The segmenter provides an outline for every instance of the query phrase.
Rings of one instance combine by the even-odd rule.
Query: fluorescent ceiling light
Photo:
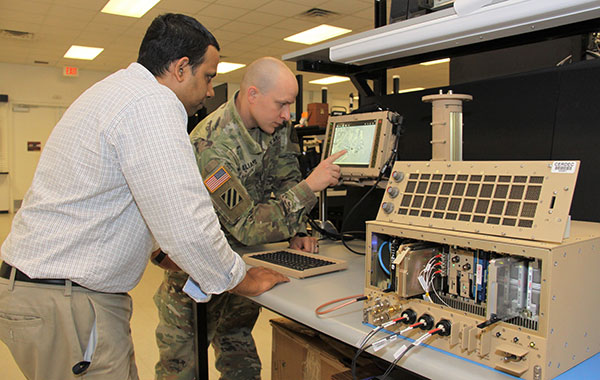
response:
[[[580,22],[600,18],[600,0],[507,0],[486,5],[472,11],[458,14],[455,10],[458,2],[466,3],[470,0],[455,0],[454,7],[431,13],[427,15],[392,24],[353,36],[350,41],[331,46],[329,50],[330,61],[351,64],[366,64],[405,57],[498,39]]]
[[[328,25],[326,24],[321,25],[285,38],[283,39],[286,41],[305,44],[309,45],[323,41],[329,39],[351,32],[352,30],[347,29]]]
[[[104,7],[100,12],[111,14],[119,15],[123,16],[140,18],[161,0],[110,0]]]
[[[396,93],[406,93],[411,92],[424,90],[426,88],[420,87],[414,87],[416,88],[412,88],[400,90]]]
[[[65,54],[64,58],[78,59],[87,60],[92,60],[96,58],[104,49],[104,48],[89,47],[74,45],[73,44]]]
[[[338,83],[348,81],[351,79],[347,77],[337,76],[331,76],[324,78],[320,79],[311,81],[308,82],[312,84],[324,85]]]
[[[428,66],[437,64],[446,63],[450,61],[450,58],[443,58],[445,59],[441,59],[425,62],[419,64],[421,65]]]
[[[224,74],[241,68],[247,66],[244,64],[225,62],[220,62],[218,65],[217,69],[217,73],[220,74]]]

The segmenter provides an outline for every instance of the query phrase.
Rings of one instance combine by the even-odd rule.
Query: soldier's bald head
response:
[[[263,93],[267,93],[273,88],[274,84],[283,82],[289,85],[293,82],[296,83],[295,77],[291,70],[281,61],[272,57],[264,57],[256,60],[250,64],[247,68],[241,83],[240,88],[241,92],[245,92],[249,87],[253,86]]]
[[[255,61],[248,66],[240,86],[239,96],[236,97],[236,105],[246,127],[250,129],[258,127],[267,134],[273,134],[275,129],[291,118],[291,105],[295,102],[298,91],[298,84],[294,75],[284,63],[277,59],[270,57],[264,57]]]

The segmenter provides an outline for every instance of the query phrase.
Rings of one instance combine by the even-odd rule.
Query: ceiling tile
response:
[[[125,19],[130,19],[135,20],[133,24],[134,25],[140,24],[141,23],[147,26],[146,27],[146,28],[150,25],[153,20],[158,16],[170,12],[168,12],[163,9],[157,8],[158,7],[153,7],[141,17],[139,18],[132,18],[128,17]],[[122,16],[115,16],[118,17],[124,17]]]
[[[273,27],[277,28],[286,29],[289,31],[287,37],[314,27],[315,27],[321,24],[317,21],[310,19],[307,20],[305,19],[288,18],[280,22],[273,24]]]
[[[261,36],[254,33],[254,34],[243,37],[236,41],[236,42],[241,43],[246,43],[252,45],[262,46],[269,45],[273,43],[278,40],[270,36]]]
[[[124,67],[136,59],[140,43],[149,25],[156,16],[168,12],[190,14],[215,33],[223,48],[221,53],[230,61],[248,64],[256,59],[266,55],[280,58],[284,54],[300,50],[307,46],[283,41],[284,37],[323,23],[350,28],[355,33],[373,28],[373,0],[163,0],[141,18],[133,18],[99,13],[108,0],[0,0],[0,28],[31,32],[35,34],[32,41],[0,39],[0,62],[9,62],[33,65],[34,60],[49,61],[48,67],[61,67],[68,64],[74,65],[83,70],[96,70],[112,72]],[[448,83],[448,68],[442,65],[428,68],[400,68],[401,87],[440,87]],[[81,44],[104,47],[104,51],[93,61],[70,60],[63,58],[65,51],[76,41]],[[329,98],[347,98],[348,94],[356,91],[349,82],[329,86]],[[308,80],[319,78],[327,75],[297,72],[295,62],[285,62],[294,72],[303,76],[306,90],[320,91],[321,85],[308,85]],[[313,7],[339,12],[337,16],[312,18],[299,15]],[[244,70],[238,70],[218,77],[218,81],[237,83],[241,80]],[[388,80],[391,84],[391,77],[396,71],[389,70]]]
[[[58,28],[54,26],[48,25],[43,25],[40,29],[39,33],[40,37],[49,38],[66,38],[64,37],[72,38],[76,37],[81,33],[81,29],[66,25],[63,27]]]
[[[135,24],[139,20],[138,18],[121,16],[117,15],[102,13],[98,12],[91,21],[95,23],[102,24],[120,26],[131,26]]]
[[[234,42],[228,42],[223,44],[222,47],[229,48],[239,48],[241,52],[242,51],[245,51],[265,46],[264,44],[258,44],[255,42],[250,42],[246,39],[240,39]]]
[[[0,29],[6,29],[10,30],[28,32],[33,33],[37,33],[42,28],[42,24],[35,24],[27,22],[10,20],[0,18]]]
[[[260,25],[241,22],[236,20],[217,28],[220,30],[235,32],[240,32],[241,30],[244,34],[249,35],[259,30],[264,29],[264,26]]]
[[[120,34],[118,33],[111,33],[110,31],[106,31],[102,33],[92,32],[84,32],[76,38],[75,43],[79,45],[101,47],[105,48],[107,44],[109,44],[116,40]]]
[[[201,13],[200,14],[196,14],[195,17],[197,20],[212,32],[213,30],[231,22],[231,20],[230,19],[214,17],[208,16]]]
[[[232,42],[221,46],[221,54],[224,56],[232,57],[244,52],[261,48],[260,46],[254,46],[246,44],[236,42]]]
[[[5,63],[26,64],[31,63],[27,61],[26,62],[24,57],[20,54],[16,54],[9,51],[0,50],[0,61]]]
[[[109,0],[81,0],[77,1],[69,0],[54,0],[53,3],[59,5],[76,8],[85,9],[96,11],[101,11]]]
[[[255,33],[256,35],[261,36],[271,37],[275,39],[282,39],[291,35],[290,30],[286,29],[271,27],[256,31]]]
[[[36,49],[33,51],[29,51],[31,52],[27,55],[32,61],[36,60],[45,61],[55,61],[61,58],[65,54],[59,54],[57,50],[56,49],[50,50],[40,49]]]
[[[363,29],[367,28],[369,29],[373,27],[373,22],[360,17],[352,16],[344,16],[339,18],[330,24],[331,25],[340,27],[350,29],[354,32],[359,29],[363,30]]]
[[[45,19],[55,18],[64,19],[76,19],[82,22],[88,22],[95,18],[98,13],[98,11],[67,6],[54,5],[49,8]]]
[[[267,3],[272,0],[241,0],[243,1],[237,0],[218,0],[219,5],[241,8],[250,10],[255,9]]]
[[[311,8],[306,6],[295,3],[291,3],[286,1],[271,1],[271,2],[256,9],[261,12],[283,16],[288,17],[294,16],[306,11]]]
[[[8,9],[4,9],[0,8],[0,20],[5,21],[10,21],[23,22],[35,24],[40,24],[44,21],[45,15],[43,14],[27,12],[17,11]]]
[[[232,42],[244,37],[245,33],[227,31],[219,29],[217,29],[212,31],[213,35],[217,38],[218,41],[228,42]]]
[[[58,31],[64,28],[79,31],[87,26],[91,22],[88,20],[81,20],[73,18],[66,16],[56,16],[52,17],[47,17],[42,24],[44,29],[48,27]]]
[[[162,0],[153,8],[163,10],[163,13],[169,12],[176,13],[181,13],[189,15],[192,15],[200,11],[211,3],[208,1],[183,0]]]
[[[254,51],[247,51],[249,52],[245,52],[238,56],[236,57],[243,63],[250,64],[250,63],[259,58],[263,56],[262,55]]]
[[[326,0],[286,0],[293,3],[294,3],[303,5],[307,7],[307,9],[314,8],[312,7],[322,8],[321,4],[322,5]]]
[[[237,20],[244,22],[266,26],[270,26],[277,22],[284,20],[285,17],[257,11],[253,11],[241,16]]]
[[[373,7],[369,7],[371,8],[365,8],[365,9],[353,12],[352,15],[358,17],[366,19],[371,21],[372,24],[374,24],[374,11]]]
[[[126,26],[122,25],[110,25],[94,21],[89,24],[84,28],[82,29],[82,33],[91,34],[91,33],[102,34],[115,34],[120,35],[131,29]]]
[[[236,7],[230,7],[219,5],[215,3],[215,4],[210,5],[203,9],[200,13],[206,16],[211,17],[217,17],[232,20],[237,18],[249,12],[247,9],[243,9]]]
[[[4,14],[5,10],[19,11],[21,12],[37,14],[46,14],[48,10],[51,6],[51,3],[40,2],[36,1],[0,1],[0,14]]]
[[[349,14],[363,10],[368,9],[373,10],[373,3],[367,4],[362,1],[358,0],[329,0],[321,4],[324,9],[336,12],[342,14]]]

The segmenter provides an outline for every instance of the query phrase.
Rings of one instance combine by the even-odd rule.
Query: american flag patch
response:
[[[205,180],[204,183],[209,192],[213,193],[215,191],[221,186],[228,181],[231,177],[227,171],[222,166],[218,169]]]

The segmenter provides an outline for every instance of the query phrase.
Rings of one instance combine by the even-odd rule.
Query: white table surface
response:
[[[314,309],[331,300],[364,293],[364,258],[349,251],[340,242],[320,241],[320,255],[348,260],[348,270],[298,280],[292,278],[291,282],[278,285],[271,290],[257,297],[251,297],[254,301],[273,311],[339,340],[356,347],[358,343],[371,329],[362,323],[362,302],[358,302],[322,316],[317,316]],[[427,346],[419,346],[412,349],[399,363],[402,367],[431,379],[492,380],[504,380],[516,378],[492,369]],[[367,351],[390,362],[393,361],[393,354],[405,340],[399,339],[394,343],[376,352]],[[280,243],[254,247],[250,252],[287,247],[286,243]],[[355,250],[364,251],[364,241],[349,242]]]

